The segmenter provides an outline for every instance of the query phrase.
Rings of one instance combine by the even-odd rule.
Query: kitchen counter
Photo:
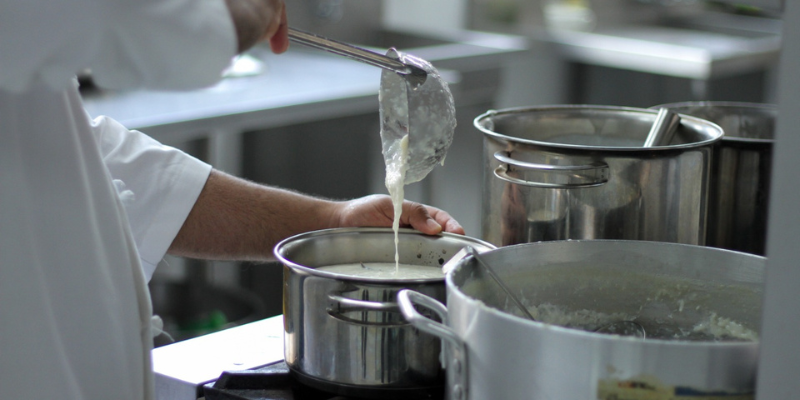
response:
[[[201,395],[202,385],[216,380],[225,371],[232,371],[252,369],[283,360],[283,315],[273,317],[161,347],[152,350],[153,367],[155,378],[156,400],[195,400]]]
[[[587,64],[617,68],[677,77],[704,80],[762,69],[773,65],[778,58],[780,43],[778,36],[768,36],[757,38],[746,38],[714,33],[662,27],[640,26],[622,26],[590,32],[568,31],[551,32],[548,39],[559,46],[564,55],[569,59]]]
[[[780,21],[770,19],[710,13],[693,16],[683,16],[663,19],[649,24],[622,24],[599,27],[591,31],[576,31],[553,29],[541,32],[535,36],[544,41],[553,43],[568,60],[587,64],[691,79],[704,80],[740,74],[773,66],[779,55],[781,30]]]

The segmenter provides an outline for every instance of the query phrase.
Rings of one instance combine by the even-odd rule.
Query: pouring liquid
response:
[[[404,182],[407,168],[408,150],[408,135],[404,135],[402,139],[392,144],[389,148],[389,152],[390,156],[386,158],[386,173],[385,184],[392,200],[394,213],[392,228],[394,233],[395,255],[395,272],[399,273],[400,266],[399,261],[399,231],[400,217],[402,214],[402,206],[404,199]]]
[[[395,259],[396,271],[400,270],[399,257],[399,228],[404,196],[404,185],[422,180],[432,169],[436,162],[443,163],[445,153],[451,142],[455,126],[455,109],[452,95],[446,83],[430,63],[395,51],[391,48],[389,53],[408,60],[413,60],[429,74],[425,83],[419,86],[412,85],[406,78],[391,71],[382,72],[379,96],[381,123],[381,139],[386,171],[385,184],[392,200],[394,214],[392,227],[395,235]]]

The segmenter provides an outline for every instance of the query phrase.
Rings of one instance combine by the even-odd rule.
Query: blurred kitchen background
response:
[[[671,102],[703,100],[775,103],[775,79],[781,28],[778,7],[743,6],[731,1],[677,0],[287,0],[290,26],[382,51],[391,46],[431,61],[450,83],[457,106],[458,128],[445,163],[422,182],[406,187],[406,197],[445,209],[460,221],[470,236],[481,237],[482,136],[471,124],[475,117],[490,109],[551,104],[594,104],[645,107]],[[380,147],[377,93],[380,73],[379,69],[295,44],[285,55],[276,56],[259,47],[236,60],[223,81],[212,87],[184,93],[106,91],[94,88],[88,80],[82,88],[87,108],[92,116],[107,115],[208,162],[221,170],[255,181],[334,199],[345,199],[387,192],[383,184],[384,168]],[[282,267],[277,263],[256,264],[189,260],[168,256],[160,265],[150,285],[156,313],[165,318],[166,329],[179,340],[240,323],[282,314]]]

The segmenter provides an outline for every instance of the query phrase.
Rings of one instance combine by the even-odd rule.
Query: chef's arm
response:
[[[384,195],[374,195],[347,201],[332,201],[247,181],[213,169],[194,206],[169,249],[170,254],[193,258],[235,260],[273,260],[272,249],[280,240],[299,233],[335,227],[377,226],[391,227],[393,210],[390,198]],[[454,233],[463,234],[463,228],[448,213],[436,208],[405,200],[401,220],[401,226],[409,226],[428,234],[436,234],[443,230]]]

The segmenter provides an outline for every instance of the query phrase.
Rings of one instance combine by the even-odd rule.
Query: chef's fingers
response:
[[[456,220],[451,217],[448,213],[435,207],[429,206],[414,202],[408,201],[404,201],[403,206],[403,214],[400,222],[426,234],[437,234],[443,231],[458,234],[464,234],[464,230]]]
[[[284,53],[289,47],[288,30],[288,23],[285,5],[281,0],[279,5],[280,9],[275,13],[276,17],[270,27],[271,32],[267,36],[269,41],[271,50],[276,54]]]
[[[264,41],[269,41],[273,52],[282,54],[288,47],[288,29],[285,5],[283,0],[226,0],[225,4],[228,8],[237,36],[237,53],[243,53],[259,42]]]
[[[438,222],[442,226],[443,231],[451,233],[464,235],[465,232],[462,226],[448,213],[444,211],[437,208],[428,206],[428,210],[432,218]]]
[[[409,226],[426,234],[439,234],[442,230],[442,225],[433,219],[428,211],[427,207],[419,203],[413,202],[407,200],[403,202],[401,219],[400,222],[402,226]]]
[[[333,220],[332,227],[346,227],[373,226],[390,227],[393,221],[394,211],[390,196],[377,194],[338,203],[338,211],[332,214]],[[405,200],[402,207],[402,213],[399,224],[404,227],[410,227],[426,234],[437,234],[443,231],[458,234],[464,234],[464,230],[457,221],[446,212],[438,208],[411,201]]]

